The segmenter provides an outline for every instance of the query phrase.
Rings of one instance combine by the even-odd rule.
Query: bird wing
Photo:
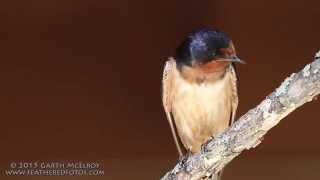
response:
[[[230,125],[233,124],[233,123],[235,120],[236,113],[238,105],[238,100],[239,102],[238,95],[238,78],[236,73],[236,69],[234,64],[232,64],[231,67],[231,73],[232,89],[232,101],[231,106],[232,112],[231,116]]]
[[[172,86],[174,78],[173,75],[173,71],[175,67],[175,62],[173,58],[169,58],[169,59],[170,60],[166,61],[163,73],[162,84],[162,99],[163,105],[166,115],[167,119],[169,123],[172,134],[179,154],[181,156],[183,155],[181,146],[179,142],[172,115],[171,116],[172,110]]]

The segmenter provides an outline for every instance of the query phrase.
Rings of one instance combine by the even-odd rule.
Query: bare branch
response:
[[[208,141],[199,153],[186,157],[182,160],[169,172],[161,180],[186,179],[199,179],[211,175],[215,177],[220,170],[233,159],[240,154],[243,150],[253,148],[260,144],[263,136],[282,119],[297,108],[303,105],[304,103],[312,101],[314,97],[320,93],[320,50],[316,55],[314,61],[306,66],[298,73],[294,73],[289,77],[285,79],[281,86],[263,100],[256,108],[252,109],[244,115],[223,133],[215,138]]]

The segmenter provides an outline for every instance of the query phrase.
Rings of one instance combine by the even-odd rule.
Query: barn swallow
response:
[[[200,151],[202,145],[210,139],[221,133],[233,123],[238,104],[237,76],[235,70],[235,63],[245,63],[237,57],[235,48],[231,39],[223,32],[208,28],[204,28],[191,32],[189,35],[177,49],[174,57],[170,58],[166,63],[164,68],[162,84],[162,99],[164,108],[180,158],[185,151],[196,153]]]

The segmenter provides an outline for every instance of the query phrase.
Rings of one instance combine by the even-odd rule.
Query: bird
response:
[[[215,137],[227,129],[234,121],[238,105],[238,80],[235,68],[235,64],[239,63],[243,64],[246,63],[237,56],[236,50],[233,42],[227,34],[214,28],[204,27],[191,32],[177,48],[174,56],[169,58],[165,63],[162,80],[162,101],[167,120],[168,120],[173,137],[179,156],[183,157],[184,153],[188,152],[192,154],[199,152],[203,144],[210,139]]]

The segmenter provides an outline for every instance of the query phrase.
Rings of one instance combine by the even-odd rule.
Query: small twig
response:
[[[240,154],[243,150],[253,148],[260,144],[262,138],[270,129],[276,125],[285,117],[290,113],[307,102],[313,101],[311,100],[320,93],[320,50],[316,55],[314,61],[306,66],[298,73],[294,73],[289,77],[285,79],[281,86],[263,100],[256,108],[252,109],[244,115],[222,134],[210,140],[205,144],[200,152],[182,160],[169,172],[161,180],[186,179],[198,179],[212,175],[215,177],[219,171],[233,159]]]

